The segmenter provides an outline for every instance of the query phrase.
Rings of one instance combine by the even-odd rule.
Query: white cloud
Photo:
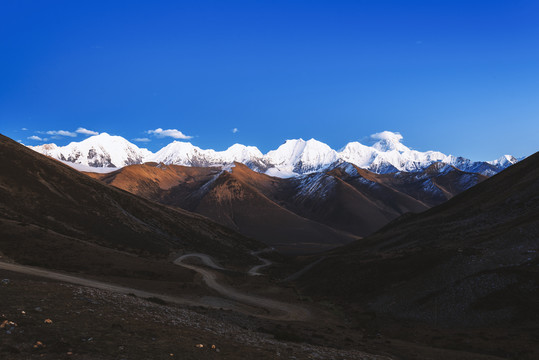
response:
[[[386,140],[394,142],[400,142],[403,138],[403,137],[400,133],[396,132],[387,131],[383,131],[383,132],[373,134],[370,136],[372,139],[379,140]]]
[[[62,130],[58,130],[56,131],[47,131],[46,134],[51,135],[55,135],[72,137],[76,137],[77,135],[76,133],[68,131]]]
[[[86,135],[98,135],[99,133],[95,131],[89,130],[85,128],[79,127],[76,131],[76,133],[78,133]]]
[[[232,133],[236,133],[240,130],[237,128],[233,128],[232,131]]]
[[[28,129],[24,127],[20,129],[23,131],[27,131]]]
[[[42,141],[43,139],[41,137],[34,135],[27,138],[27,139],[39,141]]]
[[[152,140],[148,138],[135,138],[131,140],[134,140],[132,141],[139,142],[149,142]]]
[[[149,130],[146,132],[160,138],[167,137],[171,137],[177,139],[190,139],[193,137],[184,134],[180,131],[176,129],[171,129],[163,130],[162,128],[158,128],[154,130]]]

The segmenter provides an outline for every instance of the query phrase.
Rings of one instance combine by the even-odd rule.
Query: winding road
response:
[[[217,264],[210,256],[200,253],[184,254],[173,261],[175,264],[199,273],[207,286],[227,298],[254,308],[265,310],[262,314],[246,307],[233,307],[234,310],[240,311],[249,315],[277,320],[300,321],[308,320],[311,316],[309,311],[302,307],[287,303],[248,294],[239,291],[227,285],[219,283],[217,274],[214,270],[222,271],[226,269]],[[159,298],[170,303],[191,306],[201,306],[215,308],[202,300],[191,299],[140,290],[132,288],[57,272],[46,269],[0,261],[0,269],[30,275],[42,277],[73,284],[125,294],[133,294],[141,298]],[[199,258],[204,265],[212,269],[191,264],[187,264],[183,261],[189,258]],[[263,263],[250,269],[248,273],[256,275],[259,269],[270,264]],[[217,308],[227,308],[225,304]]]
[[[310,318],[310,312],[305,308],[291,304],[248,294],[239,291],[229,286],[221,284],[217,281],[217,274],[206,268],[191,264],[187,264],[183,261],[190,257],[197,257],[206,265],[214,269],[225,270],[216,264],[209,256],[204,254],[195,253],[181,256],[174,261],[174,264],[193,270],[202,275],[203,279],[207,286],[225,297],[241,303],[263,309],[267,311],[267,315],[259,315],[257,316],[280,320],[292,320],[303,321]],[[259,264],[253,268],[259,267]]]
[[[226,270],[226,269],[216,264],[212,258],[208,255],[201,253],[189,253],[191,254],[186,254],[181,256],[176,259],[173,263],[177,265],[182,265],[182,261],[188,258],[193,258],[191,257],[199,258],[203,263],[205,265],[214,269],[219,270]]]
[[[273,263],[272,262],[266,259],[259,256],[258,255],[262,253],[269,252],[274,250],[273,248],[269,248],[262,250],[250,253],[255,256],[263,263],[252,267],[247,273],[252,276],[259,276],[263,275],[263,274],[259,272],[262,268],[269,266]]]
[[[123,294],[132,294],[142,298],[149,298],[156,297],[168,302],[182,305],[197,306],[201,305],[199,302],[184,298],[149,292],[113,284],[66,274],[56,272],[46,269],[12,263],[0,262],[0,269],[30,275],[56,280],[68,283],[89,287],[110,291]]]

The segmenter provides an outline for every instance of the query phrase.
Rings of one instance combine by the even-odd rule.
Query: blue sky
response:
[[[44,142],[28,138],[36,136],[61,145],[88,136],[79,132],[76,137],[47,132],[62,130],[72,132],[79,128],[120,135],[130,140],[144,138],[152,141],[136,143],[154,151],[173,140],[171,133],[147,132],[158,129],[175,129],[187,136],[194,145],[221,150],[235,143],[258,146],[264,153],[290,138],[315,138],[339,149],[350,141],[364,141],[370,134],[386,130],[402,133],[406,145],[419,150],[437,150],[478,160],[490,160],[506,153],[523,156],[539,150],[539,1],[383,1],[290,1],[35,1],[3,1],[0,5],[0,132],[32,146]]]

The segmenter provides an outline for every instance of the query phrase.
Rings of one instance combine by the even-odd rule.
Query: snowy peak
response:
[[[269,151],[266,156],[274,165],[283,165],[289,163],[293,163],[298,161],[306,146],[306,141],[300,138],[301,139],[287,140],[280,146],[275,150]]]
[[[112,136],[106,133],[101,134],[90,137],[80,142],[73,142],[63,147],[59,147],[54,144],[47,144],[30,148],[39,152],[66,162],[93,167],[107,167],[112,168],[141,163],[145,161],[151,154],[149,150],[139,148],[120,136]]]
[[[315,167],[321,165],[329,165],[337,160],[337,155],[336,151],[332,149],[326,144],[321,142],[314,139],[311,139],[307,141],[300,160],[305,164],[308,164]]]
[[[104,133],[61,147],[52,144],[30,147],[36,151],[69,163],[92,167],[109,168],[149,162],[201,167],[214,166],[228,167],[235,162],[243,163],[253,170],[273,176],[284,177],[296,176],[325,170],[340,162],[346,162],[376,173],[413,172],[423,171],[433,164],[448,164],[460,170],[491,176],[519,161],[512,156],[505,155],[493,161],[473,162],[468,159],[445,154],[435,151],[422,152],[413,150],[402,144],[403,137],[400,133],[385,131],[370,136],[375,142],[371,147],[357,142],[349,142],[339,153],[326,144],[314,139],[307,140],[297,139],[287,140],[275,150],[270,151],[264,155],[257,147],[235,144],[223,151],[217,151],[210,149],[202,149],[188,142],[174,141],[154,154],[147,150],[139,148],[122,137]],[[445,168],[440,165],[439,172]]]
[[[367,168],[373,161],[379,151],[371,147],[362,144],[358,142],[349,142],[339,154],[339,158],[343,160],[351,163],[363,168]]]
[[[504,167],[504,168],[514,164],[519,161],[516,158],[510,155],[503,155],[503,156],[497,159],[492,161],[488,161],[488,163],[492,164],[492,165],[500,167]]]
[[[173,141],[173,142],[169,144],[150,157],[151,161],[167,164],[171,164],[188,166],[192,166],[191,162],[194,157],[196,157],[196,154],[201,153],[203,150],[195,146],[188,142]]]
[[[366,146],[358,142],[352,142],[346,145],[344,149],[338,154],[340,159],[377,173],[388,173],[401,171],[410,172],[419,171],[426,168],[431,164],[438,161],[447,162],[448,156],[441,153],[433,151],[421,152],[412,150],[401,143],[403,138],[401,134],[387,131],[371,135],[371,139],[378,141],[372,146]]]
[[[326,144],[314,139],[306,141],[302,139],[296,139],[292,140],[288,140],[276,150],[267,153],[265,160],[275,168],[269,172],[275,175],[282,174],[294,175],[317,171],[329,165],[338,160],[337,153]]]
[[[256,147],[252,146],[247,146],[240,144],[234,144],[224,151],[220,153],[223,158],[228,159],[229,162],[237,162],[244,163],[248,161],[252,161],[254,159],[261,159],[263,156],[262,152]]]
[[[34,148],[39,149],[44,152],[49,152],[53,153],[58,147],[56,144],[52,143],[50,144],[44,144],[39,146],[35,146]]]
[[[190,166],[223,166],[238,162],[246,164],[259,162],[263,158],[263,154],[256,147],[237,144],[233,145],[224,151],[215,151],[211,149],[205,150],[186,142],[174,141],[154,154],[151,158],[152,161],[160,163]]]

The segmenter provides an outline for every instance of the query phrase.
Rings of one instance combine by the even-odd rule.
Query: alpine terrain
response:
[[[354,142],[339,153],[314,140],[293,140],[264,155],[255,148],[236,145],[223,152],[204,150],[178,141],[153,154],[119,137],[101,134],[64,147],[41,146],[47,157],[2,135],[0,141],[0,225],[1,355],[11,359],[42,358],[146,359],[184,357],[197,359],[211,357],[272,359],[285,357],[303,359],[498,359],[506,357],[533,359],[538,286],[535,268],[536,233],[537,154],[512,165],[514,158],[508,157],[492,162],[475,163],[434,152],[420,153],[401,145],[399,134],[383,133],[371,148]]]
[[[401,142],[403,138],[400,134],[387,131],[370,136],[375,143],[370,147],[357,142],[351,142],[340,151],[335,151],[325,144],[314,139],[306,141],[302,139],[288,140],[276,149],[263,154],[256,147],[236,144],[224,151],[205,150],[186,142],[175,141],[154,153],[140,148],[119,136],[114,136],[104,133],[90,137],[80,142],[73,142],[63,147],[59,147],[54,144],[48,144],[30,147],[38,152],[69,163],[97,168],[118,168],[129,165],[147,162],[200,167],[225,166],[238,162],[246,165],[253,170],[273,176],[288,177],[324,170],[340,162],[347,162],[369,171],[381,174],[397,172],[415,172],[424,170],[434,163],[439,162],[453,166],[460,170],[490,176],[517,162],[515,158],[507,154],[496,160],[475,162],[465,158],[448,155],[435,151],[422,152],[410,149]]]

